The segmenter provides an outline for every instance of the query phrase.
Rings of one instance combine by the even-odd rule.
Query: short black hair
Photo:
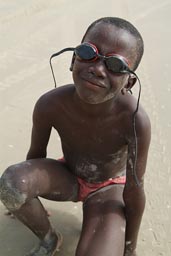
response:
[[[144,52],[144,43],[141,35],[137,29],[129,22],[127,20],[117,17],[104,17],[95,21],[91,24],[90,25],[87,29],[83,37],[82,41],[83,43],[84,39],[89,31],[97,24],[103,22],[101,23],[105,23],[113,25],[117,27],[125,30],[135,37],[135,38],[137,42],[137,46],[135,50],[136,52],[136,59],[134,65],[133,70],[136,70],[140,62]]]

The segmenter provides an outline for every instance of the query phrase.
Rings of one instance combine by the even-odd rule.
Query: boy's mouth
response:
[[[89,88],[89,86],[100,88],[106,89],[107,87],[105,84],[97,80],[93,79],[84,78],[82,79],[86,82],[86,86],[87,84]]]

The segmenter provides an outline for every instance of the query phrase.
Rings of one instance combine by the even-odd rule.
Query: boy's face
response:
[[[96,104],[104,102],[110,99],[115,98],[121,93],[121,89],[127,86],[130,78],[128,73],[112,73],[112,71],[108,70],[103,60],[101,59],[97,59],[92,62],[87,62],[80,60],[76,57],[74,62],[73,69],[73,78],[75,85],[77,93],[82,100],[88,103],[92,104]],[[129,68],[132,69],[134,65],[135,59],[136,40],[133,35],[122,29],[117,28],[113,25],[104,23],[98,23],[89,31],[84,40],[84,42],[89,42],[96,46],[100,54],[104,56],[114,53],[119,55],[123,57],[127,60],[129,64]]]

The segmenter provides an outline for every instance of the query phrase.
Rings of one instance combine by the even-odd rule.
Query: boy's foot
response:
[[[32,250],[30,253],[26,254],[26,256],[54,256],[57,251],[59,251],[59,250],[61,246],[63,241],[63,237],[61,233],[58,232],[56,233],[57,237],[51,241],[47,243],[45,241],[41,241],[38,247]]]

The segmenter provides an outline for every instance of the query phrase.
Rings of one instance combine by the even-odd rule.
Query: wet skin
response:
[[[15,215],[22,221],[41,239],[52,229],[48,220],[46,214],[37,197],[39,196],[58,201],[77,201],[79,188],[76,177],[80,177],[88,182],[97,183],[127,173],[127,182],[123,192],[123,186],[113,186],[108,189],[96,194],[87,200],[83,210],[83,224],[81,236],[76,252],[77,256],[115,255],[122,256],[124,252],[124,243],[128,245],[125,250],[125,255],[135,255],[138,232],[145,203],[145,197],[143,187],[143,177],[145,172],[150,136],[150,123],[148,117],[141,106],[136,117],[136,127],[138,142],[138,149],[136,170],[141,186],[137,188],[132,173],[132,169],[135,155],[134,138],[132,122],[132,115],[136,108],[137,100],[126,91],[134,85],[136,79],[128,74],[114,74],[108,70],[101,59],[94,62],[83,62],[75,58],[73,69],[73,76],[74,84],[63,86],[53,90],[42,96],[36,104],[33,115],[33,125],[31,145],[26,159],[35,159],[9,168],[5,173],[4,177],[9,176],[13,188],[17,184],[17,189],[25,193],[27,198],[21,198],[26,203],[16,209],[11,208]],[[90,42],[97,46],[100,54],[105,55],[112,53],[116,53],[126,58],[133,69],[135,58],[135,38],[127,32],[112,25],[100,23],[90,30],[83,41]],[[38,158],[46,158],[46,150],[52,127],[56,129],[61,139],[63,154],[67,164],[62,164],[55,160]],[[126,232],[120,232],[120,227],[124,229],[126,224]],[[23,186],[22,179],[26,180],[27,185]],[[117,246],[113,246],[114,236]],[[96,236],[94,236],[93,230],[96,230]],[[105,243],[101,242],[106,238]]]

